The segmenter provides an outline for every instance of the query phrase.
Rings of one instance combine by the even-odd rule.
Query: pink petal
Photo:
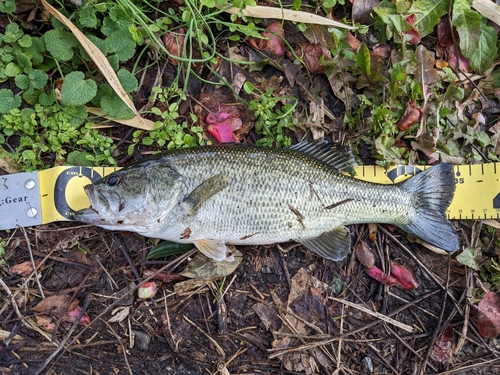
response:
[[[373,278],[378,281],[384,285],[389,286],[393,286],[395,285],[397,280],[394,278],[384,273],[383,271],[376,267],[371,267],[373,268],[367,269],[365,270],[369,276]]]
[[[235,142],[232,131],[232,126],[231,122],[222,122],[224,123],[213,125],[209,125],[207,128],[208,132],[215,137],[220,143]]]

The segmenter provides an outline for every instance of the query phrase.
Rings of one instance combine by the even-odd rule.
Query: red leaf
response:
[[[418,284],[412,272],[404,266],[399,264],[395,262],[391,262],[391,275],[395,277],[397,281],[397,285],[405,289],[409,290],[413,290],[417,288]]]
[[[277,56],[283,55],[285,46],[284,41],[284,31],[281,22],[276,22],[269,25],[264,32],[261,33],[262,37],[266,39],[256,38],[252,37],[248,39],[248,43],[253,47],[259,50],[267,52]]]
[[[500,299],[496,293],[492,292],[487,292],[483,298],[478,305],[478,309],[477,324],[479,332],[483,337],[490,338],[496,338],[500,333]]]
[[[227,122],[222,123],[214,125],[211,125],[207,127],[207,131],[217,139],[217,141],[221,143],[232,142],[234,141],[239,142],[239,140],[234,140],[233,136],[231,123]]]
[[[396,279],[384,273],[383,271],[376,267],[371,267],[373,268],[366,269],[367,274],[384,285],[389,286],[394,286],[396,283]]]
[[[398,123],[398,127],[403,131],[407,130],[411,126],[421,120],[422,112],[422,108],[416,104],[414,100],[410,102],[407,102],[405,111],[402,117]]]
[[[450,361],[453,354],[452,350],[454,345],[454,332],[453,328],[450,324],[446,329],[442,335],[440,339],[436,340],[433,344],[433,348],[429,356],[434,360],[440,363],[446,363]]]
[[[169,59],[173,65],[178,65],[178,60],[174,57],[181,57],[183,53],[184,44],[185,38],[185,34],[186,32],[184,28],[180,28],[175,32],[170,32],[166,34],[163,38],[163,42],[165,46],[170,54]]]
[[[414,14],[407,16],[405,20],[411,27],[411,29],[403,32],[404,34],[411,35],[412,37],[409,41],[411,44],[416,45],[420,43],[420,35],[418,31],[417,31],[415,27],[416,16],[417,15]]]

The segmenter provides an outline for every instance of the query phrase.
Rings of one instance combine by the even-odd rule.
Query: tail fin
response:
[[[447,251],[456,251],[460,248],[459,238],[451,222],[446,219],[446,211],[453,198],[455,190],[455,184],[453,167],[451,164],[443,163],[431,168],[419,174],[404,182],[400,188],[405,190],[412,195],[415,209],[412,217],[410,217],[409,223],[401,226],[405,231],[435,246]]]

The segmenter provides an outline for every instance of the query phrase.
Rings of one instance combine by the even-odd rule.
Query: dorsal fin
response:
[[[353,174],[354,169],[357,165],[356,161],[351,149],[348,149],[344,147],[334,145],[326,140],[321,140],[313,142],[303,142],[290,146],[288,149],[296,151],[322,161],[330,166],[338,172],[345,172]]]

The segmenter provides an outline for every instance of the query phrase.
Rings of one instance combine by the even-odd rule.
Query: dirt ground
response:
[[[207,280],[186,279],[178,274],[193,255],[193,251],[161,261],[145,261],[150,245],[139,235],[123,232],[114,233],[88,226],[61,223],[13,231],[7,256],[8,264],[19,264],[32,258],[38,260],[38,272],[27,277],[9,276],[2,279],[12,296],[2,290],[1,327],[4,334],[0,356],[0,373],[5,374],[352,374],[465,374],[472,370],[478,374],[499,373],[497,340],[484,340],[477,332],[474,323],[475,311],[467,301],[467,289],[471,273],[445,255],[438,255],[417,244],[408,241],[403,233],[391,227],[379,225],[374,243],[369,239],[367,226],[352,227],[355,243],[362,241],[370,246],[378,256],[377,265],[385,269],[391,260],[405,265],[413,271],[419,287],[412,291],[384,286],[368,276],[353,254],[341,262],[327,261],[294,243],[277,246],[242,247],[243,260],[235,272],[226,277]],[[62,318],[60,300],[46,311],[34,311],[33,307],[42,300],[42,296],[68,296],[79,301],[80,311],[91,319],[88,325],[77,325]],[[137,285],[152,276],[159,290],[154,299],[142,300],[137,297]],[[50,317],[57,326],[51,333],[41,328],[40,315]],[[453,348],[448,348],[442,333],[450,326]],[[449,363],[444,364],[434,359],[450,355]],[[471,229],[460,226],[464,233]]]

